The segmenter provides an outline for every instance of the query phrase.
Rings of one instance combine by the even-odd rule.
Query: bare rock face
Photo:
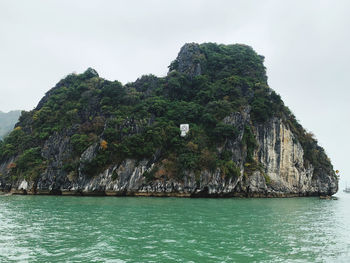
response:
[[[200,60],[203,55],[200,50],[199,45],[195,43],[189,43],[184,45],[181,49],[175,62],[177,71],[184,73],[190,76],[190,77],[194,77],[201,74],[202,71],[201,68]]]
[[[220,168],[215,171],[202,171],[199,176],[189,171],[182,180],[170,179],[159,179],[148,181],[144,175],[146,171],[151,171],[156,162],[152,160],[137,161],[132,159],[127,159],[121,163],[111,165],[104,171],[96,176],[90,177],[80,172],[79,176],[71,178],[63,172],[56,169],[58,163],[65,159],[65,152],[70,150],[65,136],[52,138],[54,147],[44,151],[44,153],[51,156],[52,161],[45,173],[40,178],[36,186],[25,180],[20,180],[11,186],[13,193],[34,193],[38,194],[59,193],[67,195],[127,195],[150,196],[225,197],[235,196],[258,197],[279,197],[329,195],[336,193],[337,189],[337,179],[333,171],[322,170],[317,173],[312,165],[306,166],[304,162],[304,152],[302,147],[287,125],[280,119],[274,118],[267,122],[254,127],[254,135],[258,146],[254,152],[254,158],[261,166],[253,169],[246,162],[247,150],[241,146],[245,131],[245,124],[250,123],[249,107],[240,112],[234,113],[224,118],[224,122],[237,127],[238,135],[233,139],[227,139],[222,149],[228,150],[233,153],[233,158],[240,168],[240,175],[228,180],[221,175]],[[83,152],[80,166],[84,165],[85,160],[93,157],[99,145],[92,145]],[[6,185],[0,185],[3,191]]]
[[[264,125],[256,127],[257,134],[256,135],[259,146],[256,155],[256,159],[265,167],[264,172],[269,178],[268,191],[303,195],[332,194],[337,193],[337,180],[333,171],[328,171],[328,173],[316,174],[313,165],[306,166],[304,163],[304,152],[302,147],[287,125],[284,124],[281,119],[274,118]]]
[[[84,76],[85,74],[87,78],[98,77],[99,77],[99,75],[96,70],[92,68],[88,68],[84,73]]]

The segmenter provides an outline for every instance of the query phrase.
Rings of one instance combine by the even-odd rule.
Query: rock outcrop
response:
[[[177,61],[177,70],[182,73],[184,73],[188,75],[192,78],[201,74],[201,68],[200,59],[202,55],[200,51],[199,45],[195,43],[191,43],[189,44],[185,44],[181,49],[178,56]]]
[[[304,162],[304,152],[302,147],[288,127],[279,119],[275,118],[264,124],[254,127],[258,146],[253,158],[263,167],[252,172],[249,176],[246,174],[250,167],[245,167],[244,162],[246,151],[241,147],[244,134],[245,123],[249,122],[249,113],[246,111],[242,113],[235,113],[226,117],[224,121],[238,128],[239,134],[236,140],[227,140],[222,148],[232,152],[233,158],[240,168],[241,172],[239,178],[224,179],[219,170],[213,171],[203,171],[198,178],[194,173],[188,172],[183,181],[171,179],[161,179],[150,182],[144,177],[145,171],[150,171],[157,161],[146,159],[139,161],[128,159],[119,164],[114,164],[96,176],[88,178],[80,171],[77,178],[71,178],[58,168],[61,161],[65,159],[65,155],[69,150],[69,142],[64,135],[52,137],[44,148],[43,153],[46,157],[53,160],[48,168],[40,177],[36,185],[20,179],[11,185],[12,193],[82,195],[125,195],[148,196],[171,196],[202,197],[206,196],[221,197],[239,196],[243,197],[282,197],[331,195],[337,192],[338,186],[331,170],[315,177],[312,165],[305,167]],[[87,160],[92,159],[98,146],[94,144],[87,148],[81,156],[82,163]],[[10,188],[2,182],[0,186],[3,191]],[[4,171],[4,165],[0,168]]]
[[[5,152],[0,159],[0,191],[18,194],[106,195],[206,197],[285,197],[332,195],[338,191],[338,179],[329,160],[324,152],[296,121],[294,117],[273,92],[263,83],[266,79],[260,56],[254,66],[251,59],[237,69],[244,57],[241,53],[228,58],[225,52],[223,61],[230,61],[236,66],[220,64],[216,70],[207,51],[212,46],[203,46],[193,43],[184,46],[170,68],[170,76],[174,70],[179,76],[162,79],[154,76],[145,76],[126,86],[126,93],[119,83],[106,81],[100,78],[95,70],[89,68],[84,74],[77,76],[72,74],[47,93],[33,112],[27,113],[17,125],[17,129],[1,147]],[[195,133],[186,138],[180,138],[180,130],[176,133],[177,121],[173,108],[166,108],[174,101],[183,107],[190,107],[189,115],[195,111],[191,97],[204,92],[200,90],[187,97],[175,98],[165,101],[160,96],[169,96],[169,88],[181,93],[181,87],[195,87],[199,81],[206,93],[198,99],[203,106],[194,119],[187,118]],[[51,120],[50,116],[58,106],[54,104],[64,93],[68,93],[70,102],[80,99],[78,103]],[[15,138],[19,143],[18,150],[14,151],[10,145]],[[249,53],[252,49],[239,45],[237,49]],[[62,116],[70,124],[57,126]],[[130,106],[138,103],[137,113],[129,110]],[[201,74],[212,80],[203,84]],[[220,53],[220,46],[215,46],[215,56]],[[151,105],[146,107],[141,100],[149,100]],[[210,85],[218,87],[215,94],[210,93],[213,89]],[[197,163],[186,164],[187,157]],[[151,148],[151,155],[146,150],[147,146]],[[81,107],[86,100],[91,102]],[[185,147],[187,152],[182,151],[180,147]],[[237,103],[241,103],[239,107],[234,108]],[[123,110],[129,114],[125,117]],[[245,76],[248,81],[242,81]],[[21,136],[26,139],[23,143]]]

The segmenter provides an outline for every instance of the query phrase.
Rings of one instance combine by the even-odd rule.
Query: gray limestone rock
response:
[[[192,77],[194,77],[201,74],[202,71],[200,61],[203,56],[200,51],[199,45],[195,43],[188,43],[183,46],[180,51],[176,60],[177,66],[177,70],[182,73],[184,73]]]
[[[216,197],[239,196],[268,197],[333,195],[338,189],[337,179],[333,171],[324,169],[316,171],[311,165],[306,166],[304,162],[304,152],[302,146],[287,125],[280,118],[274,118],[267,122],[254,126],[254,133],[258,145],[254,153],[254,159],[261,164],[260,168],[252,171],[245,161],[246,157],[246,150],[242,145],[245,125],[250,122],[249,107],[239,112],[234,113],[224,118],[224,123],[235,126],[238,131],[238,136],[227,140],[221,148],[233,152],[233,159],[241,169],[240,176],[228,180],[223,177],[220,170],[212,171],[203,170],[199,176],[188,171],[182,181],[171,178],[163,178],[147,181],[143,174],[147,171],[151,171],[156,163],[156,159],[147,159],[140,161],[127,159],[121,163],[112,164],[99,174],[93,177],[89,177],[80,172],[77,178],[69,178],[69,175],[59,168],[72,150],[65,133],[57,134],[48,139],[47,144],[43,150],[43,155],[51,160],[47,169],[40,177],[36,185],[31,182],[21,179],[10,186],[15,193],[30,192],[32,188],[36,188],[33,193],[55,193],[88,195],[92,194],[162,196],[211,196]],[[96,143],[86,149],[81,155],[79,171],[84,167],[84,162],[93,159],[100,145]],[[4,191],[9,188],[8,183],[3,178],[0,182],[0,188]],[[0,165],[0,172],[4,172],[8,164],[15,160],[10,160]]]

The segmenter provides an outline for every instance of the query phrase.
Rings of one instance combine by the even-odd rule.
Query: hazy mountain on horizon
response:
[[[5,136],[11,131],[18,120],[19,116],[20,116],[21,112],[20,110],[14,110],[6,113],[1,111],[0,112],[0,141]]]

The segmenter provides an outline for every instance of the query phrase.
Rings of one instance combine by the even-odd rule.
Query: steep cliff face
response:
[[[35,194],[94,195],[124,195],[151,196],[226,197],[232,196],[275,197],[331,195],[338,191],[338,181],[331,164],[321,147],[317,146],[317,141],[301,127],[277,95],[267,86],[263,58],[255,54],[250,47],[239,45],[225,46],[210,44],[186,44],[181,50],[177,59],[172,63],[167,77],[144,76],[135,82],[123,86],[117,82],[102,80],[92,68],[81,75],[69,76],[63,80],[43,98],[36,109],[22,116],[15,130],[1,146],[0,179],[0,190],[5,192]],[[184,138],[180,137],[179,124],[183,122],[190,124],[190,134]],[[59,103],[66,105],[60,108]],[[13,147],[17,142],[17,150]]]

